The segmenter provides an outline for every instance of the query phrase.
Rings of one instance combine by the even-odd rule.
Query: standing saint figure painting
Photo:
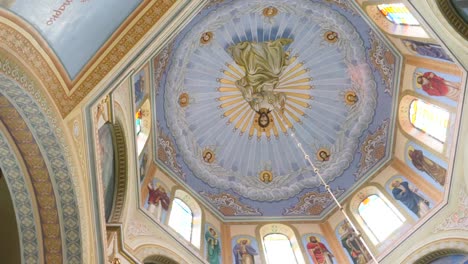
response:
[[[421,217],[426,214],[429,210],[429,202],[421,196],[417,194],[418,189],[411,189],[408,182],[406,181],[394,180],[391,185],[393,197],[401,202],[409,209],[419,217]]]
[[[366,264],[372,259],[371,256],[363,244],[360,240],[358,235],[353,230],[346,220],[340,228],[341,239],[342,245],[346,250],[351,258],[354,264]]]
[[[246,238],[242,238],[237,241],[237,243],[233,249],[233,253],[235,260],[235,264],[253,264],[255,263],[254,258],[255,255],[258,255],[257,251],[250,245],[250,240]]]
[[[220,263],[219,259],[221,251],[218,237],[216,232],[211,226],[205,233],[205,238],[207,245],[207,259],[210,264],[218,264]]]
[[[309,243],[307,243],[307,250],[310,256],[312,257],[314,264],[333,264],[333,259],[332,261],[333,256],[326,246],[322,243],[317,240],[317,237],[313,236],[309,236]]]
[[[423,152],[421,150],[413,149],[409,149],[408,152],[409,157],[413,165],[419,170],[426,173],[437,182],[441,185],[444,186],[446,174],[446,169],[436,163],[430,159],[424,156]]]
[[[428,94],[432,96],[444,96],[454,101],[458,101],[460,93],[460,84],[458,83],[446,80],[432,72],[426,72],[423,74],[416,77],[416,83]]]
[[[170,198],[168,196],[164,187],[160,185],[156,185],[156,187],[154,182],[152,182],[147,185],[149,191],[148,200],[148,210],[153,214],[154,214],[157,220],[161,220],[162,210],[168,210],[170,202]]]
[[[452,61],[449,55],[443,50],[441,46],[434,44],[416,41],[412,40],[408,40],[404,39],[403,41],[402,39],[403,44],[412,52],[422,56],[430,57],[443,60]]]

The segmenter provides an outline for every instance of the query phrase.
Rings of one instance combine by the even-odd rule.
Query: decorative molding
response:
[[[363,175],[367,173],[370,168],[371,168],[383,158],[385,157],[386,147],[385,143],[387,139],[390,121],[389,119],[386,119],[373,134],[369,134],[366,138],[361,146],[360,150],[362,155],[360,161],[359,169],[354,175],[356,179],[360,179]]]
[[[157,1],[150,1],[150,7],[146,9],[145,13],[137,18],[124,29],[121,37],[115,40],[102,52],[100,57],[91,60],[95,60],[94,67],[90,68],[86,73],[79,75],[84,76],[71,83],[66,75],[62,65],[55,65],[50,60],[54,61],[55,56],[49,54],[39,45],[35,42],[45,43],[40,34],[34,31],[26,32],[18,28],[24,26],[25,22],[19,22],[17,17],[13,17],[9,14],[10,21],[0,20],[0,36],[4,41],[0,42],[0,47],[6,50],[14,56],[20,58],[26,65],[30,65],[48,91],[59,110],[60,114],[64,117],[73,110],[104,77],[126,56],[161,18],[173,5],[177,1],[173,0],[159,0]],[[1,11],[2,16],[5,11]],[[12,23],[13,27],[8,25]]]
[[[151,229],[146,225],[142,223],[135,221],[130,221],[128,225],[127,224],[126,233],[129,235],[126,235],[130,238],[133,238],[141,236],[151,236],[153,235]]]
[[[185,261],[179,256],[174,252],[173,252],[169,249],[159,246],[151,245],[147,245],[149,246],[144,246],[139,248],[135,250],[135,256],[143,262],[146,263],[147,259],[150,261],[154,260],[154,257],[164,256],[164,258],[172,260],[174,262],[168,262],[166,263],[169,264],[176,262],[175,263],[183,264],[187,264],[189,263]]]
[[[458,198],[457,205],[457,209],[446,218],[445,217],[444,222],[441,223],[434,228],[433,233],[438,233],[444,231],[456,230],[460,230],[464,231],[468,230],[468,197],[465,186],[462,186]]]
[[[3,135],[3,131],[0,130],[0,168],[7,183],[11,196],[15,212],[16,212],[21,251],[23,262],[33,264],[41,262],[39,251],[40,251],[39,243],[38,239],[40,226],[35,225],[39,222],[39,219],[35,219],[33,209],[36,205],[31,198],[35,195],[26,187],[28,181],[21,168],[8,139]]]
[[[297,204],[290,208],[286,208],[283,214],[285,216],[318,216],[334,201],[331,197],[328,192],[323,193],[313,192],[308,192],[302,196]],[[334,195],[338,197],[344,193],[345,189],[338,189],[333,191]]]
[[[263,215],[258,209],[252,208],[247,205],[242,204],[239,200],[239,198],[227,193],[213,194],[208,193],[203,191],[199,193],[205,198],[218,210],[225,216],[259,216]]]
[[[396,65],[395,64],[397,59],[390,49],[388,49],[376,34],[374,31],[370,30],[369,33],[371,45],[371,48],[369,52],[372,59],[371,61],[374,66],[379,72],[382,77],[383,82],[385,86],[385,92],[391,96],[393,96],[393,90],[395,86],[393,82],[394,81],[395,69]]]
[[[128,158],[126,145],[125,140],[125,135],[121,124],[118,120],[113,126],[113,128],[115,139],[115,145],[114,154],[116,158],[115,169],[115,177],[116,175],[115,184],[115,191],[114,195],[112,211],[108,222],[112,223],[116,223],[121,221],[122,217],[126,191],[127,187],[127,181],[128,171],[127,160]]]
[[[33,186],[35,190],[38,203],[38,209],[41,217],[43,233],[45,261],[52,263],[61,263],[65,261],[69,263],[82,263],[82,251],[79,208],[75,191],[76,185],[72,178],[72,173],[69,167],[72,163],[62,130],[57,121],[56,113],[43,96],[40,89],[13,63],[7,60],[0,60],[0,71],[6,75],[0,74],[0,91],[3,95],[1,117],[4,123],[13,134],[15,140],[29,170]]]
[[[166,166],[176,175],[182,180],[185,181],[186,175],[183,171],[181,165],[177,161],[176,157],[177,153],[175,145],[172,139],[165,133],[161,129],[158,123],[158,131],[156,140],[157,160]]]
[[[467,40],[468,40],[468,23],[463,20],[463,19],[458,13],[453,6],[452,1],[448,0],[436,0],[436,2],[439,8],[440,12],[444,15],[447,20],[456,31]]]
[[[415,251],[403,261],[400,263],[407,263],[422,264],[429,263],[437,258],[445,256],[449,254],[468,254],[468,244],[466,239],[459,239],[455,238],[453,239],[446,239],[440,240],[433,242],[427,244]]]

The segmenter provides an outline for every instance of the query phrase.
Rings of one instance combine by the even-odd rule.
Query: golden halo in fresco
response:
[[[181,93],[179,97],[179,101],[178,99],[179,104],[181,107],[185,107],[188,106],[189,102],[189,95],[186,93]]]
[[[273,173],[270,171],[266,170],[259,172],[259,177],[262,182],[266,183],[270,183],[273,179]]]
[[[329,161],[331,155],[329,150],[325,148],[320,148],[317,152],[316,154],[317,160],[324,162]]]
[[[272,6],[268,7],[267,7],[263,9],[263,15],[266,17],[273,17],[277,15],[278,13],[278,9]]]
[[[205,149],[203,152],[202,158],[204,162],[209,163],[213,163],[215,160],[215,156],[214,151],[213,151],[210,149]]]
[[[335,43],[338,39],[338,33],[337,33],[333,31],[328,31],[324,33],[324,38],[327,42],[331,43]]]
[[[251,243],[251,242],[249,238],[240,238],[236,240],[237,244],[241,244],[242,241],[248,241],[246,243],[247,245]]]
[[[213,33],[211,32],[205,32],[201,35],[200,39],[200,43],[203,44],[208,44],[213,38]]]
[[[354,91],[347,91],[344,96],[344,100],[347,105],[352,105],[356,104],[359,100],[358,96],[357,95]]]

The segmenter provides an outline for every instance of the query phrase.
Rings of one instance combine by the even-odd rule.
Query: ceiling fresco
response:
[[[38,30],[48,43],[62,63],[72,80],[119,26],[135,9],[143,0],[114,1],[112,0],[101,0],[97,1],[91,0],[44,0],[40,1],[18,0],[1,0],[0,7],[7,8],[27,21]]]
[[[332,202],[298,146],[296,139],[337,195],[343,195],[365,179],[373,170],[389,158],[391,132],[388,125],[393,119],[393,80],[397,66],[397,57],[350,5],[339,5],[331,1],[294,0],[290,1],[226,1],[208,6],[180,33],[173,43],[154,60],[158,135],[158,163],[175,174],[203,197],[224,216],[323,216]]]

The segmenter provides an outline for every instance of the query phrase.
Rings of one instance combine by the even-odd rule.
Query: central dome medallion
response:
[[[369,66],[366,61],[366,52],[363,42],[354,26],[342,15],[323,4],[307,1],[296,0],[292,1],[270,1],[266,4],[254,1],[237,1],[208,13],[196,22],[192,29],[176,41],[164,85],[164,104],[166,120],[184,161],[195,176],[211,186],[226,190],[230,189],[247,198],[259,201],[270,201],[288,199],[305,189],[319,186],[320,182],[305,161],[290,134],[294,133],[308,153],[316,159],[315,163],[327,182],[340,176],[352,161],[359,143],[359,138],[372,120],[377,100],[376,84]]]

